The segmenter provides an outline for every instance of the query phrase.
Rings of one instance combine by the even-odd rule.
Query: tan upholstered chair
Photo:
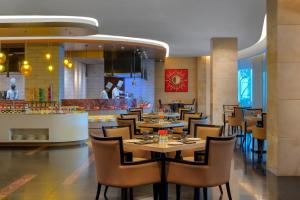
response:
[[[249,108],[244,110],[244,121],[242,125],[242,130],[244,133],[243,145],[245,143],[247,138],[247,134],[252,134],[252,128],[256,126],[257,122],[256,118],[252,118],[252,117],[256,117],[257,115],[261,115],[262,113],[262,108]]]
[[[202,113],[194,113],[187,111],[189,112],[184,112],[183,110],[182,115],[182,120],[186,122],[189,122],[189,118],[200,118],[202,117]],[[188,128],[188,126],[183,126],[185,127],[179,127],[173,128],[174,132],[177,133],[182,134],[186,128],[187,130]]]
[[[197,103],[195,98],[194,98],[191,103],[192,104],[184,104],[184,108],[186,108],[193,111],[196,111]]]
[[[122,137],[123,140],[131,139],[132,138],[132,134],[131,129],[129,125],[124,125],[122,126],[114,126],[102,127],[103,131],[103,133],[104,137]]]
[[[228,122],[228,117],[233,115],[234,111],[234,107],[238,107],[238,105],[223,105],[223,124],[224,122],[223,127],[224,127],[223,131],[225,132],[226,125]]]
[[[129,110],[127,111],[131,112],[135,112],[136,111],[141,112],[142,115],[143,113],[143,108],[129,108]]]
[[[122,138],[120,137],[104,138],[106,137],[92,137],[92,144],[95,157],[96,172],[98,185],[97,190],[96,199],[99,199],[101,189],[101,185],[103,185],[115,187],[122,188],[122,199],[127,199],[127,189],[130,188],[130,197],[133,198],[132,189],[133,187],[150,184],[156,184],[160,182],[160,163],[156,161],[152,161],[126,162],[124,160],[124,153],[123,149]],[[154,194],[155,198],[158,195]]]
[[[206,140],[207,137],[218,137],[222,136],[222,134],[223,126],[212,125],[196,124],[194,128],[194,137],[200,138],[204,140]]]
[[[235,107],[234,110],[234,112],[232,116],[228,116],[228,135],[230,135],[230,129],[231,131],[231,135],[232,135],[238,131],[240,133],[244,121],[243,112],[243,108],[239,107]]]
[[[182,120],[183,120],[183,114],[186,113],[191,112],[189,113],[193,112],[189,109],[185,108],[179,108],[179,115],[180,115],[179,119]]]
[[[117,118],[117,122],[118,126],[130,126],[132,135],[132,137],[135,137],[135,135],[139,135],[139,133],[137,133],[136,126],[136,118]]]
[[[203,139],[201,140],[206,140],[208,136],[209,137],[219,137],[222,135],[222,131],[223,127],[222,126],[212,125],[198,124],[194,124],[193,132],[194,132],[192,136],[195,137]],[[183,160],[195,161],[201,159],[198,157],[205,156],[205,150],[202,150],[198,149],[197,151],[193,150],[188,150],[182,151],[182,156]]]
[[[141,110],[138,110],[134,111],[130,111],[129,110],[128,115],[137,115],[138,117],[138,121],[142,121],[142,111]]]
[[[138,113],[133,113],[131,114],[122,114],[120,115],[122,119],[133,119],[133,117],[136,121],[140,121],[139,118],[140,118]]]
[[[189,120],[189,118],[201,118],[202,117],[202,113],[184,113],[183,116],[183,120],[188,122]]]
[[[125,125],[123,126],[117,126],[103,127],[103,131],[104,137],[122,137],[123,140],[130,139],[134,138],[131,132],[131,128],[129,125]],[[134,161],[141,160],[150,159],[151,157],[151,156],[150,152],[141,150],[129,150],[125,149],[126,152],[131,152]]]
[[[188,113],[195,114],[189,109],[179,108],[180,120],[184,120],[184,117],[185,114]],[[184,126],[180,127],[177,127],[173,128],[174,133],[177,134],[181,134],[189,127],[185,127]],[[185,120],[185,121],[189,121],[187,120]],[[197,118],[196,116],[195,118]]]
[[[191,186],[195,188],[195,199],[199,199],[199,189],[203,188],[204,199],[207,200],[207,188],[212,187],[219,186],[222,193],[222,185],[225,184],[227,189],[228,197],[230,200],[232,199],[231,194],[229,182],[230,178],[231,160],[232,160],[235,141],[235,136],[228,137],[207,137],[206,149],[207,149],[204,163],[198,162],[193,162],[189,161],[172,159],[167,159],[169,160],[167,168],[167,182],[179,185],[184,185]],[[177,191],[177,197],[180,197],[180,191]],[[181,189],[178,186],[177,190]]]
[[[267,129],[266,131],[267,124],[266,126],[267,119],[267,115],[268,114],[264,113],[262,115],[262,124],[258,126],[254,126],[252,129],[252,152],[253,150],[252,157],[253,162],[254,160],[254,153],[258,153],[259,158],[261,158],[263,153],[265,153],[264,148],[264,143],[267,137],[266,134]],[[255,144],[255,140],[256,142],[257,140],[258,148],[256,152],[254,148]]]

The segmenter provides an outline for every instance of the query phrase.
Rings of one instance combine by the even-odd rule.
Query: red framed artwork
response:
[[[166,69],[165,72],[165,92],[188,92],[188,69]]]

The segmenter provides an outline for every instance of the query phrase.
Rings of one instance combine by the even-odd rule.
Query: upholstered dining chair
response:
[[[189,118],[201,118],[203,114],[204,113],[183,113],[183,120],[188,122],[189,120]]]
[[[244,138],[242,144],[242,145],[246,143],[247,135],[252,134],[252,128],[256,126],[257,122],[257,119],[255,117],[262,114],[262,108],[249,108],[244,110],[244,121],[242,125],[242,130],[244,133]]]
[[[133,137],[133,135],[131,132],[131,127],[128,125],[125,125],[121,126],[117,126],[103,127],[103,133],[104,137],[122,137],[123,140],[130,139],[134,138]],[[151,153],[147,151],[139,150],[129,150],[125,149],[127,153],[128,152],[131,152],[132,154],[133,160],[143,160],[147,159],[151,157]]]
[[[125,162],[124,157],[124,153],[122,141],[122,137],[96,137],[92,136],[92,144],[95,157],[96,173],[97,181],[98,183],[96,196],[96,200],[98,200],[100,195],[102,185],[108,186],[117,187],[122,189],[122,199],[127,199],[127,194],[128,188],[130,193],[130,199],[133,199],[133,187],[150,184],[158,184],[161,178],[160,173],[160,162],[153,160],[146,160],[135,162]],[[154,190],[154,199],[157,199],[158,192]]]
[[[234,107],[234,112],[232,116],[228,116],[228,135],[230,135],[230,129],[231,131],[231,135],[233,135],[235,133],[241,133],[242,126],[244,121],[243,108],[241,107]]]
[[[129,107],[128,112],[133,112],[137,111],[141,112],[142,115],[143,113],[143,108],[130,108]]]
[[[185,113],[189,113],[187,112],[193,113],[193,111],[189,109],[185,108],[179,108],[179,115],[180,115],[179,119],[182,120],[183,120],[183,114]]]
[[[258,124],[252,128],[252,152],[253,150],[252,156],[252,160],[254,163],[254,153],[258,152],[257,153],[259,158],[261,158],[263,153],[265,153],[264,148],[264,143],[267,137],[266,134],[267,128],[267,115],[266,113],[262,113],[262,123],[260,124]],[[257,142],[258,149],[256,150],[254,149],[255,143],[256,140]]]
[[[130,111],[126,114],[131,115],[137,115],[138,117],[138,121],[142,121],[142,111],[141,110],[138,110],[134,111]]]
[[[227,193],[230,200],[232,199],[231,194],[229,181],[230,179],[231,161],[233,156],[233,152],[235,143],[235,136],[230,136],[228,137],[207,137],[206,149],[207,149],[204,162],[196,162],[192,161],[180,160],[168,158],[167,174],[167,179],[168,183],[173,183],[179,185],[185,185],[189,186],[194,187],[194,199],[199,199],[199,192],[200,188],[203,188],[204,199],[207,200],[207,188],[218,186],[223,194],[222,185],[226,184]],[[180,199],[180,192],[177,187],[177,199]]]
[[[139,113],[133,113],[129,114],[130,113],[126,114],[120,114],[121,118],[124,119],[133,119],[133,117],[136,121],[140,121],[140,118]]]
[[[195,98],[194,98],[191,103],[192,104],[184,104],[184,108],[186,108],[193,111],[196,111],[197,103]]]
[[[206,138],[210,136],[211,137],[221,137],[222,135],[223,126],[214,125],[202,124],[195,124],[194,129],[194,137],[201,138],[201,139],[206,140]]]
[[[129,125],[125,125],[121,126],[115,126],[103,127],[103,133],[104,137],[120,137],[123,139],[121,140],[132,139],[133,137],[133,135],[131,131],[131,126]],[[125,149],[124,154],[126,156],[127,160],[138,161],[146,160],[151,158],[151,153],[147,151],[139,150],[129,150]],[[106,186],[105,189],[104,196],[106,197],[108,186]]]
[[[136,118],[117,118],[117,122],[118,126],[127,126],[129,125],[131,130],[132,136],[133,137],[137,135],[139,135],[139,134],[136,129]]]
[[[195,114],[194,112],[189,109],[181,108],[179,108],[179,116],[180,114],[179,120],[184,120],[184,116],[186,113]],[[177,134],[181,134],[189,128],[187,127],[181,126],[183,127],[177,127],[173,128],[174,133]],[[194,118],[197,118],[198,117],[199,119],[198,115]],[[184,121],[189,121],[187,120],[186,120]]]
[[[234,107],[238,107],[240,105],[235,104],[231,105],[228,105],[224,104],[223,107],[223,128],[224,126],[223,132],[225,136],[225,131],[226,125],[228,122],[228,117],[233,115],[234,109]]]
[[[193,132],[190,133],[192,133],[191,136],[205,140],[208,138],[206,137],[221,137],[222,135],[223,126],[214,125],[202,124],[196,122],[191,128]],[[186,150],[181,152],[182,159],[185,160],[193,161],[197,161],[201,160],[200,158],[205,156],[205,153],[206,149],[202,150]],[[193,118],[189,118],[193,121],[197,121]]]

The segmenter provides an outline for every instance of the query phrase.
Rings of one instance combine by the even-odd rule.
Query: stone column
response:
[[[210,95],[211,81],[210,56],[202,56],[197,58],[197,83],[196,92],[197,96],[198,112],[202,112],[206,116],[210,117]]]
[[[41,88],[45,90],[45,98],[47,99],[48,90],[47,89],[52,82],[53,100],[56,101],[62,99],[64,94],[64,68],[63,64],[64,50],[61,45],[52,45],[50,50],[52,57],[52,63],[54,70],[50,73],[48,70],[49,61],[45,59],[45,54],[49,52],[49,48],[47,44],[28,44],[26,50],[27,59],[32,67],[32,74],[25,78],[25,100],[33,100],[34,92],[38,94],[38,89]],[[38,96],[37,94],[34,96]]]
[[[211,89],[211,109],[212,123],[218,125],[223,125],[223,104],[237,104],[237,38],[211,38],[211,82],[212,80]]]
[[[268,115],[267,126],[267,138],[268,142],[267,157],[267,167],[270,171],[279,176],[300,176],[300,136],[299,132],[300,128],[300,83],[299,79],[300,69],[300,7],[300,1],[284,0],[267,0],[267,7],[268,27],[267,34],[267,51],[268,95],[268,106],[267,111]]]

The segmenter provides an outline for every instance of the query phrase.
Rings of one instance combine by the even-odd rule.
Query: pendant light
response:
[[[70,69],[73,67],[73,64],[71,60],[71,52],[70,50],[69,55],[68,57],[68,52],[66,51],[65,50],[66,54],[65,52],[65,57],[63,61],[64,66]]]
[[[5,66],[2,64],[0,64],[0,73],[5,71]]]
[[[48,61],[49,59],[49,64],[47,68],[49,72],[51,72],[55,69],[54,68],[52,64],[52,55],[51,57],[52,51],[52,45],[50,45],[49,41],[48,44],[48,53],[45,54],[45,57]]]
[[[2,47],[1,49],[2,45],[1,47],[1,40],[0,43],[0,64],[4,64],[6,61],[6,56],[2,51]]]
[[[32,68],[28,60],[27,59],[27,40],[25,43],[25,56],[24,61],[23,61],[21,66],[20,69],[21,73],[25,76],[29,76],[31,74],[32,70]]]

